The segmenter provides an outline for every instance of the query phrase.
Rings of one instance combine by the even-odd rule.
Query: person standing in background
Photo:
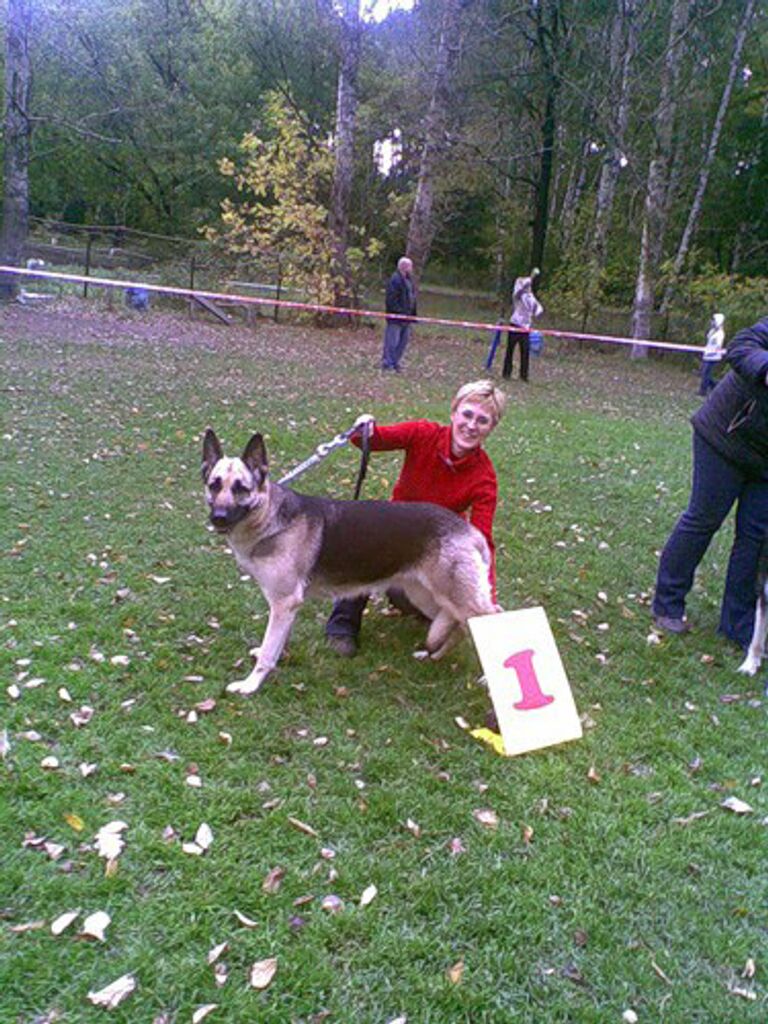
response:
[[[543,313],[543,307],[532,291],[533,283],[540,273],[539,268],[533,268],[529,277],[519,277],[515,280],[512,297],[512,310],[509,329],[507,333],[507,344],[502,373],[505,379],[511,379],[513,355],[516,347],[520,343],[520,380],[528,381],[530,352],[529,337],[530,329],[534,319]]]
[[[400,316],[411,317],[416,315],[416,296],[412,277],[413,267],[412,261],[406,257],[401,257],[398,262],[396,271],[389,280],[386,291],[385,309],[387,313],[396,314]],[[402,359],[409,340],[412,325],[410,320],[399,319],[387,319],[384,337],[381,366],[382,370],[400,372]]]
[[[715,366],[722,360],[725,353],[724,315],[716,312],[712,317],[706,338],[705,347],[702,356],[701,376],[698,394],[705,397],[713,390],[717,383],[713,377]]]

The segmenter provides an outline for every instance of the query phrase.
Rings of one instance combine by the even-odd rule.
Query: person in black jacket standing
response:
[[[387,313],[410,317],[416,316],[416,301],[414,284],[412,279],[413,263],[408,257],[402,257],[398,262],[396,271],[387,284],[385,308]],[[383,345],[381,370],[400,372],[402,359],[409,340],[412,325],[410,320],[387,318]]]
[[[735,535],[729,559],[718,631],[744,648],[748,646],[753,631],[757,569],[760,547],[768,529],[768,317],[735,335],[725,355],[730,370],[693,417],[693,479],[688,508],[680,517],[661,554],[652,609],[656,627],[671,633],[686,633],[690,628],[685,615],[685,599],[693,584],[694,573],[712,539],[731,509],[736,504]]]

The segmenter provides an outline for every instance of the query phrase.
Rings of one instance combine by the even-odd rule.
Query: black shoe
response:
[[[328,635],[326,638],[326,645],[339,656],[349,658],[353,657],[357,654],[358,648],[357,642],[354,636],[348,635]]]
[[[685,619],[666,616],[654,616],[653,622],[656,628],[671,634],[680,635],[690,632],[691,628],[689,624]]]

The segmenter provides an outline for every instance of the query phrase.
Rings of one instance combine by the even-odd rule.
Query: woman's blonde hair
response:
[[[459,388],[454,397],[451,404],[451,412],[452,414],[461,402],[468,399],[486,404],[489,408],[495,425],[501,420],[506,402],[506,395],[490,380],[486,379],[468,383]]]

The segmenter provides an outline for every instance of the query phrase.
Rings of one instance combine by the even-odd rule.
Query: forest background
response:
[[[112,225],[201,241],[253,281],[278,260],[283,279],[317,300],[356,303],[365,285],[377,287],[404,250],[415,260],[417,278],[461,289],[482,289],[507,298],[511,279],[538,264],[549,302],[588,323],[604,308],[624,309],[634,338],[652,337],[676,312],[705,318],[716,308],[726,313],[731,328],[764,315],[768,293],[768,81],[766,8],[756,0],[423,0],[378,20],[356,0],[5,0],[2,261],[20,266],[39,224]]]

